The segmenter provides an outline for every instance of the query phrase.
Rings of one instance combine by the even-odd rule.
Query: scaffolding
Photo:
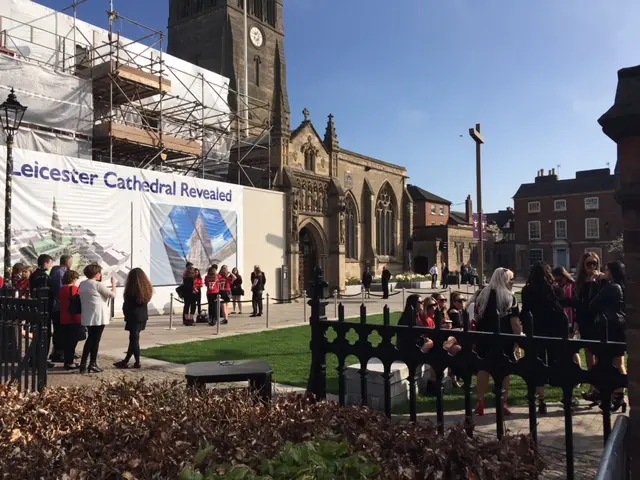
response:
[[[272,187],[274,171],[271,164],[271,124],[253,118],[271,118],[271,108],[269,104],[230,89],[226,79],[164,53],[166,34],[119,14],[110,0],[107,12],[108,30],[96,31],[95,27],[78,20],[78,9],[84,3],[108,0],[74,0],[73,4],[54,15],[47,7],[27,2],[29,8],[42,9],[43,15],[36,19],[0,18],[0,54],[10,55],[92,81],[94,125],[93,130],[93,158],[99,161],[255,186]],[[123,38],[116,27],[119,21],[140,28],[144,34],[136,40]],[[69,15],[69,29],[60,33],[57,21],[47,22],[47,17],[60,14]],[[231,108],[230,102],[235,102],[236,109]],[[2,20],[9,24],[5,29]]]

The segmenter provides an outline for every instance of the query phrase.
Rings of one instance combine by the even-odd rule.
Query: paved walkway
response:
[[[144,368],[140,370],[116,370],[111,365],[113,361],[121,359],[127,346],[127,332],[123,330],[123,321],[116,321],[105,330],[101,343],[101,366],[106,370],[100,375],[81,375],[57,369],[50,370],[49,381],[50,386],[96,385],[103,381],[113,381],[124,377],[131,380],[144,379],[148,381],[184,381],[184,366],[151,359],[143,359]],[[189,342],[262,331],[267,328],[267,316],[252,318],[246,314],[231,316],[230,323],[217,329],[208,325],[182,326],[179,315],[175,320],[175,330],[169,330],[169,317],[153,317],[141,337],[141,348]],[[602,452],[602,417],[597,409],[589,410],[584,405],[575,412],[573,419],[574,445],[576,460],[576,478],[593,478]],[[550,467],[543,479],[555,479],[565,478],[565,441],[563,412],[559,405],[549,405],[549,414],[539,419],[538,428],[539,444]],[[309,312],[300,300],[289,304],[274,304],[269,306],[268,329],[274,329],[304,325]],[[513,434],[529,434],[527,408],[515,407],[512,415],[506,421],[506,429]],[[402,295],[396,295],[385,301],[378,298],[366,300],[367,314],[380,314],[386,303],[392,312],[402,311]],[[495,439],[495,415],[489,412],[485,417],[475,417],[478,434]],[[361,298],[342,299],[346,317],[358,317],[360,313]],[[445,421],[446,426],[454,425],[464,419],[463,411],[446,412]],[[331,301],[327,308],[328,318],[335,318],[335,305]],[[301,391],[295,388],[279,385],[275,389],[280,392]],[[435,414],[428,413],[420,416],[435,421]]]

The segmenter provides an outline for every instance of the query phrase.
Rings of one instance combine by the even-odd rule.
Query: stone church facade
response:
[[[348,278],[360,277],[368,265],[378,276],[385,265],[395,274],[410,270],[410,256],[408,252],[413,224],[413,203],[407,191],[408,174],[405,168],[344,149],[340,145],[335,119],[329,114],[322,136],[312,122],[310,112],[304,109],[302,122],[292,131],[287,89],[282,0],[248,0],[249,18],[249,59],[255,59],[249,66],[249,103],[255,108],[260,102],[269,104],[268,114],[262,118],[258,113],[252,120],[252,134],[257,136],[260,124],[267,125],[270,133],[270,149],[262,149],[239,145],[233,153],[243,156],[243,166],[268,167],[268,175],[252,179],[252,183],[265,187],[272,184],[286,194],[286,248],[292,295],[298,294],[309,286],[315,265],[321,265],[332,288],[343,289]],[[244,51],[243,0],[170,0],[169,37],[168,52],[230,78],[233,89],[244,84]],[[230,104],[238,106],[238,102],[230,98]],[[229,173],[235,180],[236,172]],[[265,110],[253,108],[255,112]]]

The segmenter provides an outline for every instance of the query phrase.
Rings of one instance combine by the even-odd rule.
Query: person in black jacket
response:
[[[266,277],[258,265],[256,265],[251,275],[252,304],[253,310],[251,317],[262,316],[263,310],[263,297],[266,281]]]
[[[605,278],[607,282],[590,302],[590,309],[596,316],[600,339],[616,342],[626,343],[625,286],[625,268],[623,263],[616,261],[607,263],[605,271]],[[623,389],[618,389],[613,395],[611,401],[611,410],[616,411],[621,408],[623,413],[627,412]],[[613,360],[613,364],[622,374],[627,375],[624,357],[626,349],[623,345],[615,348],[616,355]]]
[[[383,294],[383,299],[388,299],[389,297],[389,283],[391,278],[391,274],[389,270],[388,270],[386,266],[384,266],[382,270],[381,279],[382,288]]]
[[[44,288],[49,288],[48,293],[49,297],[48,302],[48,309],[49,315],[47,331],[48,331],[47,352],[47,356],[48,358],[51,347],[51,343],[53,335],[53,322],[52,311],[54,303],[54,299],[53,295],[54,291],[54,285],[48,272],[53,266],[53,259],[50,255],[42,254],[37,258],[37,269],[29,276],[29,289],[31,292],[31,298],[37,298],[38,294],[37,291]],[[47,363],[48,368],[52,368],[56,365],[49,361]]]
[[[521,317],[524,332],[529,334],[531,330],[536,337],[556,337],[561,338],[568,335],[568,318],[561,304],[557,293],[553,286],[554,281],[550,266],[539,261],[532,267],[527,281],[522,290],[522,302]],[[555,366],[559,358],[559,353],[556,349],[548,347],[538,347],[536,353],[537,357],[549,366]],[[544,396],[544,384],[537,386],[538,408],[539,414],[547,414],[547,408]]]
[[[130,272],[127,278],[124,293],[123,311],[125,319],[125,330],[129,332],[129,345],[125,358],[121,361],[114,363],[114,367],[122,369],[127,368],[132,355],[135,359],[134,368],[140,368],[140,332],[146,328],[146,324],[148,320],[148,304],[153,295],[153,288],[149,279],[143,270],[139,268],[134,268]]]
[[[370,298],[370,293],[371,287],[373,280],[373,276],[371,273],[370,267],[367,266],[364,273],[363,272],[362,281],[362,286],[364,290],[365,296],[365,298]]]

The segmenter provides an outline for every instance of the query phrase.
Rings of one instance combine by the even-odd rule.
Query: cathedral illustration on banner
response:
[[[191,263],[205,275],[208,268],[213,264],[226,264],[232,269],[237,263],[237,212],[195,207],[155,204],[151,208],[152,212],[151,245],[151,280],[156,285],[178,284],[182,282],[182,276],[187,262]]]
[[[61,255],[71,255],[74,260],[74,270],[81,272],[88,263],[97,263],[102,265],[106,274],[116,276],[120,282],[124,281],[130,269],[131,252],[116,249],[111,245],[101,243],[92,229],[86,226],[67,223],[61,221],[56,198],[53,196],[51,210],[51,221],[49,225],[36,225],[25,228],[16,228],[12,230],[11,264],[22,263],[29,265],[35,264],[39,255],[48,254],[57,262]]]

